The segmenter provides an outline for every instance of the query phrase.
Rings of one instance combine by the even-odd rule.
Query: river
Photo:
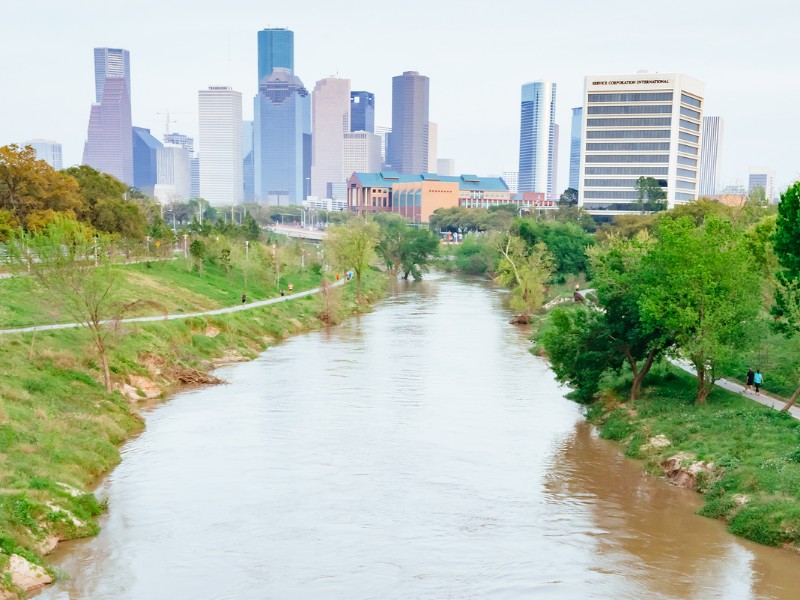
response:
[[[600,440],[543,362],[528,352],[527,331],[508,324],[503,292],[481,282],[436,275],[421,283],[402,284],[372,312],[330,329],[301,335],[271,348],[254,361],[217,370],[228,384],[183,392],[146,413],[147,430],[122,448],[123,460],[96,492],[110,503],[98,537],[62,544],[53,556],[57,568],[70,577],[37,595],[37,600],[279,599],[676,598],[703,599],[796,598],[800,587],[800,558],[727,535],[723,524],[694,515],[701,498],[642,473],[641,465],[622,456],[619,446]]]

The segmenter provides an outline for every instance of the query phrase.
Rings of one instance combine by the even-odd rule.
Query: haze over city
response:
[[[0,145],[41,137],[62,142],[65,166],[80,163],[94,89],[92,48],[104,46],[127,48],[131,55],[133,123],[162,136],[169,110],[174,130],[197,136],[197,91],[211,85],[226,84],[243,93],[244,119],[252,118],[252,98],[257,91],[256,32],[265,27],[287,27],[295,31],[295,72],[309,89],[321,78],[336,74],[352,80],[353,89],[366,89],[376,94],[376,124],[391,125],[391,77],[411,69],[430,77],[430,119],[438,123],[438,156],[452,158],[459,173],[499,174],[505,169],[516,169],[519,149],[520,85],[544,78],[558,84],[556,120],[560,126],[559,188],[567,183],[570,109],[581,104],[585,74],[680,71],[705,82],[705,115],[719,115],[725,118],[720,184],[746,184],[750,165],[765,165],[775,170],[779,189],[798,177],[797,121],[791,118],[800,90],[794,62],[797,53],[792,29],[800,10],[787,0],[773,0],[734,10],[723,2],[673,2],[665,13],[654,13],[651,6],[626,0],[613,5],[590,3],[556,5],[516,1],[487,4],[472,1],[434,5],[413,0],[392,11],[364,2],[308,2],[269,6],[249,1],[226,4],[180,0],[157,6],[126,2],[112,8],[100,1],[84,0],[68,4],[47,0],[33,5],[17,3],[4,7],[6,28],[0,41],[7,92],[0,97]]]

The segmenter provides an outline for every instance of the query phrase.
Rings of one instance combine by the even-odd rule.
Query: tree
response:
[[[605,340],[603,346],[610,355],[605,361],[608,366],[615,365],[612,354],[625,359],[633,375],[629,400],[636,400],[640,394],[643,382],[655,362],[673,342],[669,332],[651,323],[648,328],[643,324],[639,303],[645,284],[642,262],[654,243],[648,233],[644,232],[631,239],[619,236],[612,236],[604,243],[589,249],[591,269],[601,316],[596,317],[595,330],[590,335],[600,335]],[[602,325],[602,333],[597,332]]]
[[[375,254],[375,248],[378,239],[379,227],[375,222],[362,219],[356,219],[346,224],[329,227],[328,234],[325,244],[333,263],[344,270],[352,269],[356,277],[356,296],[361,299],[362,276]]]
[[[245,239],[251,241],[256,241],[260,238],[261,231],[259,226],[255,219],[248,212],[245,216],[242,223],[241,228],[244,234]]]
[[[403,274],[403,279],[408,279],[411,275],[416,281],[421,280],[423,272],[428,272],[431,258],[438,250],[440,242],[437,235],[427,229],[409,227],[404,234],[400,250],[400,267]]]
[[[663,189],[661,183],[653,177],[642,177],[637,178],[636,187],[638,194],[638,201],[637,205],[641,213],[648,212],[655,212],[666,209],[666,194]]]
[[[561,195],[558,202],[559,206],[576,206],[578,203],[578,190],[569,186]]]
[[[588,309],[583,306],[573,306],[569,308],[557,307],[551,312],[548,320],[535,338],[544,349],[558,380],[575,388],[572,395],[577,401],[591,402],[597,392],[601,378],[608,369],[618,368],[622,362],[621,354],[608,351],[613,342],[609,335],[609,328],[601,312]]]
[[[507,234],[497,234],[493,239],[493,246],[501,255],[495,279],[499,284],[511,289],[509,306],[519,313],[514,322],[529,323],[531,315],[542,306],[544,297],[544,287],[554,270],[554,258],[543,243],[538,243],[530,248],[521,237]]]
[[[697,372],[697,404],[704,403],[717,378],[717,364],[733,353],[743,349],[751,342],[749,334],[761,307],[760,295],[753,292],[760,289],[761,279],[758,272],[752,268],[753,260],[747,249],[745,235],[729,222],[710,215],[699,228],[689,217],[661,220],[656,230],[658,241],[642,260],[643,282],[639,305],[645,330],[652,332],[664,331],[675,340],[677,355],[689,359]]]
[[[110,394],[113,390],[108,355],[109,341],[121,316],[136,303],[124,304],[119,296],[120,272],[108,263],[106,248],[110,242],[107,236],[97,234],[86,224],[60,217],[45,227],[41,233],[35,233],[19,231],[9,245],[9,251],[17,268],[26,270],[32,277],[70,317],[87,328],[100,361],[106,389]]]
[[[37,159],[35,150],[30,145],[23,148],[13,145],[0,147],[0,210],[10,211],[19,223],[23,224],[30,213],[34,211],[51,211],[61,213],[74,218],[83,212],[85,204],[80,194],[77,180],[56,171],[47,162]]]
[[[777,257],[780,268],[777,273],[772,313],[776,321],[776,328],[788,337],[796,334],[800,329],[800,245],[798,241],[800,237],[800,182],[795,182],[781,197],[774,234],[772,239],[774,251]],[[796,402],[800,394],[800,383],[782,410],[786,413]]]
[[[533,246],[540,242],[545,244],[555,258],[556,270],[561,275],[571,273],[576,274],[586,271],[587,261],[586,249],[594,243],[594,239],[574,223],[563,223],[555,221],[536,222],[531,220],[518,220],[515,228],[519,235],[529,246]]]

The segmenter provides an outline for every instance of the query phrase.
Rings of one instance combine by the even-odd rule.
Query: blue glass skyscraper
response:
[[[350,112],[351,112],[350,123],[350,132],[362,131],[374,133],[374,123],[375,103],[374,94],[366,91],[351,91]]]
[[[580,160],[582,140],[582,127],[583,107],[576,107],[572,109],[572,115],[570,145],[569,187],[578,191],[580,180]]]
[[[275,68],[287,69],[292,75],[294,71],[294,32],[284,28],[271,28],[258,31],[258,79],[259,85],[264,78],[269,76]]]
[[[273,205],[300,204],[307,194],[310,174],[311,97],[299,78],[291,74],[287,69],[275,68],[270,76],[262,81],[254,103],[254,184],[256,201]]]
[[[556,84],[544,81],[536,81],[522,85],[520,141],[518,186],[520,192],[534,192],[545,193],[548,198],[555,197],[556,147],[555,104],[556,100]]]
[[[157,155],[158,149],[163,147],[162,143],[152,136],[149,129],[138,127],[133,127],[133,186],[148,195],[153,195],[155,186],[157,182]]]

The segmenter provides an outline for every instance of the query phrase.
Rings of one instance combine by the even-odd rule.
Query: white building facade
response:
[[[502,178],[505,182],[508,187],[510,192],[514,193],[518,193],[519,189],[518,183],[519,179],[519,175],[518,171],[510,170],[503,170],[502,173]]]
[[[381,156],[381,139],[379,135],[363,131],[346,133],[344,137],[344,149],[342,179],[345,183],[354,172],[381,172],[382,161]]]
[[[214,206],[238,204],[243,202],[242,143],[242,94],[228,86],[211,86],[206,90],[199,91],[199,118],[200,196]]]
[[[704,91],[703,83],[684,74],[637,73],[618,75],[594,75],[586,77],[582,120],[579,205],[592,214],[609,216],[642,212],[637,184],[639,177],[654,178],[666,193],[667,208],[698,198],[698,176]]]
[[[312,94],[312,139],[311,194],[318,197],[329,197],[332,184],[344,184],[343,168],[345,135],[350,129],[350,100],[351,84],[350,80],[330,77],[317,82]]]
[[[701,134],[702,144],[700,155],[698,193],[699,197],[718,194],[719,186],[719,178],[721,170],[721,154],[724,122],[721,116],[707,116],[703,117]]]
[[[162,197],[169,197],[172,202],[187,202],[191,197],[190,154],[187,148],[181,145],[168,143],[157,149],[157,182],[154,194],[163,204]]]
[[[433,173],[437,173],[438,163],[438,124],[435,122],[429,122],[428,127],[429,134],[428,151],[428,172]]]
[[[558,129],[555,121],[557,84],[547,81],[535,81],[522,85],[518,177],[518,191],[545,193],[548,199],[557,195],[557,185],[555,178],[557,171],[557,147]]]
[[[56,170],[63,170],[62,146],[59,142],[43,139],[34,139],[24,142],[23,146],[31,146],[36,152],[37,159],[45,161]]]

